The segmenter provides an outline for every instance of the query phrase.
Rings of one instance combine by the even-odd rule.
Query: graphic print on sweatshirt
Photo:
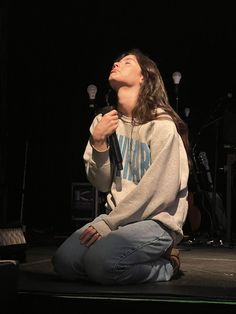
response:
[[[136,140],[120,135],[119,134],[118,139],[121,152],[123,160],[123,172],[121,172],[122,178],[131,181],[135,182],[139,182],[149,167],[151,162],[151,158],[150,149],[147,143],[143,143],[137,140]],[[117,172],[117,176],[120,176],[120,172]]]

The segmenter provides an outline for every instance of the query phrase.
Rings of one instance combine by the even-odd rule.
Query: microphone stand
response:
[[[175,84],[175,108],[177,109],[175,109],[178,114],[179,112],[179,95],[178,86],[179,85]]]
[[[202,135],[202,131],[213,125],[214,127],[215,125],[215,129],[216,135],[215,133],[214,154],[215,157],[214,160],[213,185],[212,192],[212,197],[208,196],[209,200],[209,203],[212,203],[211,208],[211,212],[212,226],[211,235],[212,239],[208,241],[207,240],[208,245],[210,244],[214,246],[223,246],[223,242],[221,238],[222,234],[221,234],[216,212],[217,212],[217,188],[216,190],[217,184],[217,172],[219,159],[218,157],[219,149],[218,144],[219,146],[219,133],[220,123],[223,118],[223,115],[217,117],[214,116],[214,112],[210,115],[210,119],[207,120],[202,126],[199,130],[197,134],[197,138],[194,147],[195,147],[199,144],[200,140],[200,136]],[[212,200],[212,202],[210,202],[210,197]]]
[[[175,110],[178,115],[179,111],[179,83],[181,79],[182,76],[180,72],[174,72],[172,75],[173,80],[175,85],[175,101],[176,103]]]

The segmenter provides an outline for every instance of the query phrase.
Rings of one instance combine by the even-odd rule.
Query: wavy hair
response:
[[[121,54],[116,60],[116,63],[125,57],[125,56],[130,55],[134,55],[138,62],[144,79],[140,89],[139,96],[135,107],[132,112],[132,118],[135,123],[143,124],[152,120],[157,119],[163,115],[168,114],[172,119],[176,126],[177,130],[181,137],[183,141],[186,152],[187,152],[190,168],[192,164],[191,159],[189,139],[189,133],[187,125],[175,111],[170,104],[169,100],[162,77],[156,63],[150,58],[146,55],[142,53],[139,49],[132,49]],[[156,108],[160,108],[165,112],[158,113]],[[165,119],[164,115],[162,119]]]

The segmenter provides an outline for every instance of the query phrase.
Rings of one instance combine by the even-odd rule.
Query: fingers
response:
[[[100,239],[101,239],[101,236],[93,226],[89,226],[80,236],[80,242],[88,247],[92,245],[95,242]]]
[[[97,232],[96,229],[91,226],[88,227],[88,228],[84,230],[84,231],[80,236],[80,240],[81,242],[85,242],[87,241]]]
[[[100,234],[97,232],[86,242],[86,246],[89,247],[95,242],[101,238]]]
[[[108,116],[113,117],[118,119],[119,118],[118,111],[114,109],[110,111],[103,115],[104,116]]]
[[[107,137],[114,133],[118,126],[119,120],[118,112],[115,110],[113,110],[103,115],[101,119],[95,127],[93,131],[93,135],[92,135],[94,144],[95,143],[101,143],[101,141],[106,141]]]
[[[105,114],[102,118],[103,122],[106,123],[107,128],[113,128],[113,132],[115,127],[116,129],[118,125],[119,117],[118,112],[115,110],[113,110]]]

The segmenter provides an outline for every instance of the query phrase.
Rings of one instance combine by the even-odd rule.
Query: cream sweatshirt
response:
[[[187,186],[189,173],[188,161],[186,152],[181,138],[177,131],[175,124],[170,117],[154,120],[141,125],[132,125],[130,117],[121,116],[116,132],[118,139],[123,160],[123,170],[119,171],[115,170],[110,160],[109,151],[100,152],[93,148],[89,140],[85,149],[84,156],[85,168],[88,179],[92,185],[102,192],[107,192],[107,201],[108,215],[102,220],[96,223],[91,223],[102,236],[106,235],[110,232],[130,223],[148,219],[159,221],[169,228],[172,234],[175,244],[179,243],[183,237],[183,232],[182,228],[187,216],[188,204],[187,200],[188,190]],[[102,117],[99,113],[94,119],[90,128],[91,135],[95,126]]]

